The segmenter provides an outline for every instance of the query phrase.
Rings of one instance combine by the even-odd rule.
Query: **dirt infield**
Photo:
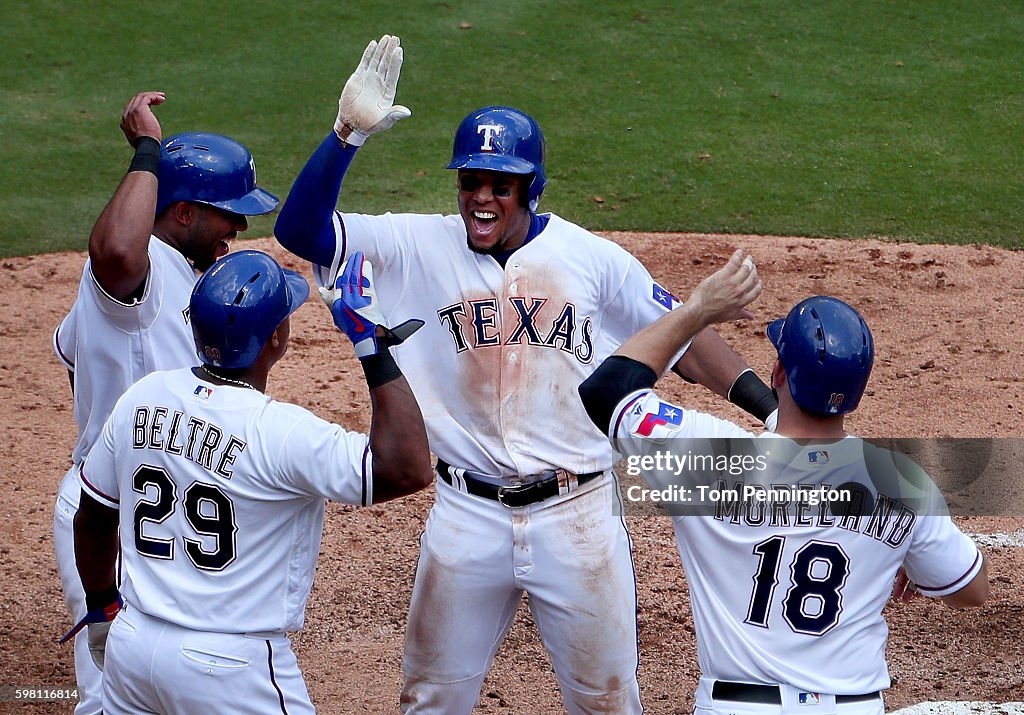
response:
[[[743,246],[752,253],[766,282],[766,293],[752,306],[756,321],[723,326],[722,334],[765,377],[774,358],[763,327],[802,297],[828,292],[859,307],[874,332],[877,356],[869,392],[849,423],[850,431],[872,437],[1024,437],[1024,255],[987,247],[953,247],[740,236],[722,237],[652,234],[609,234],[643,260],[660,283],[680,295],[726,259],[733,248]],[[76,433],[67,378],[49,346],[52,331],[74,300],[84,256],[76,252],[0,261],[0,469],[1,685],[67,687],[74,683],[71,649],[55,642],[68,625],[52,550],[52,511],[57,485],[67,468]],[[294,637],[313,700],[324,713],[382,713],[398,711],[402,639],[419,533],[434,495],[428,492],[365,511],[331,504],[305,629]],[[890,709],[928,700],[1022,700],[1024,691],[1024,613],[1022,551],[1012,548],[988,548],[993,589],[990,603],[980,611],[957,612],[925,599],[888,608],[891,631],[888,653],[894,684],[886,698]],[[640,608],[641,684],[648,713],[689,713],[697,669],[687,591],[667,518],[635,517],[628,522],[635,546]],[[366,390],[350,346],[329,324],[326,312],[313,298],[295,315],[290,353],[272,374],[269,392],[356,430],[368,427]],[[479,713],[546,713],[561,711],[556,682],[527,610],[523,606],[483,688]],[[749,417],[698,388],[670,378],[660,388],[672,399],[756,427]],[[961,519],[966,530],[983,533],[1021,530],[1024,518],[979,516]],[[68,704],[16,704],[0,702],[0,713],[58,713],[72,710]],[[268,251],[291,268],[306,270],[268,238],[238,244]]]

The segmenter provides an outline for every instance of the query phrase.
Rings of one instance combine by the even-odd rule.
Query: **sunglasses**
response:
[[[490,183],[493,195],[498,198],[507,198],[511,196],[514,188],[518,182],[516,178],[500,176],[488,181],[484,176],[473,174],[467,174],[458,176],[458,186],[460,190],[470,193],[476,192],[480,187],[486,183]]]

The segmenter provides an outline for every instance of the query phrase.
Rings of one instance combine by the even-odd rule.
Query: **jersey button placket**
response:
[[[529,528],[530,520],[529,507],[521,507],[519,508],[510,508],[512,524],[512,536],[514,577],[518,579],[529,574],[533,567],[532,552],[529,537]]]
[[[533,567],[531,546],[529,539],[529,508],[511,508],[514,577],[518,579],[528,575]],[[506,271],[506,296],[518,296],[518,287],[517,278],[521,264],[515,261],[508,264]],[[518,380],[510,379],[506,384],[503,379],[502,392],[506,394],[505,406],[510,412],[515,410],[515,390]],[[514,440],[509,439],[518,423],[513,417],[502,432],[506,437],[506,445],[514,462],[518,463]],[[519,373],[510,369],[516,366],[519,359],[518,351],[510,345],[507,349],[506,361],[509,368],[509,375]]]
[[[519,384],[520,355],[517,344],[508,345],[504,343],[512,327],[506,324],[505,320],[509,313],[506,309],[511,307],[508,303],[508,297],[516,295],[518,286],[516,279],[520,263],[513,263],[506,267],[503,285],[503,295],[499,296],[499,314],[502,326],[501,360],[498,378],[499,382],[498,393],[500,397],[498,408],[502,439],[513,465],[519,466],[520,458],[513,436],[519,423],[515,411],[517,406],[516,394]],[[513,527],[515,539],[515,521]]]

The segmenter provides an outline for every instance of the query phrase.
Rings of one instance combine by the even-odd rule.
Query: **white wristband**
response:
[[[335,133],[341,141],[351,146],[357,147],[362,146],[367,138],[367,136],[348,125],[339,122],[335,124]]]

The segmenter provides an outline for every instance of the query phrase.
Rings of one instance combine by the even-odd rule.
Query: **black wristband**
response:
[[[748,368],[737,377],[730,389],[728,395],[728,400],[763,422],[778,406],[778,401],[772,389],[761,380],[752,369]]]
[[[380,353],[364,358],[361,362],[367,384],[370,390],[377,388],[402,376],[401,371],[388,349],[383,349]]]
[[[117,601],[120,595],[116,585],[112,585],[106,590],[95,592],[86,592],[86,603],[87,611],[91,611],[104,608],[109,605]]]
[[[146,171],[158,177],[160,152],[160,144],[155,138],[144,136],[138,139],[135,144],[135,153],[127,172],[142,171]]]

